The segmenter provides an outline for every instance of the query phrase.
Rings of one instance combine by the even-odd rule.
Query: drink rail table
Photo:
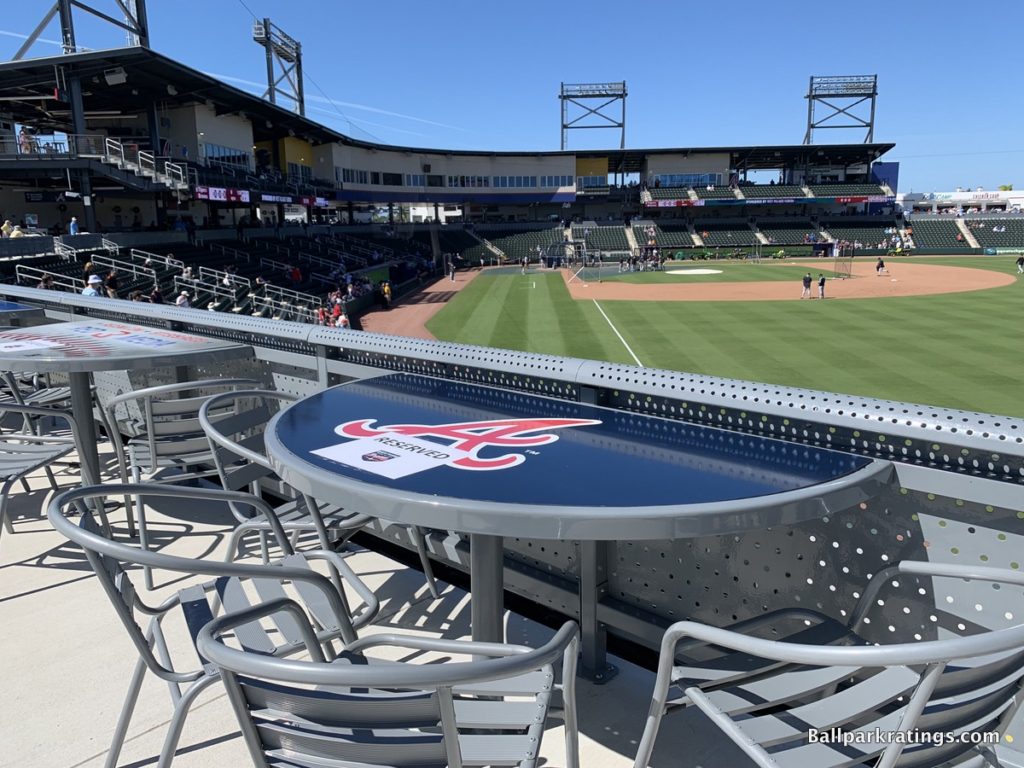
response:
[[[267,427],[266,446],[272,465],[287,483],[313,497],[383,519],[469,534],[470,548],[472,637],[476,640],[502,640],[503,537],[581,541],[580,612],[585,667],[603,663],[603,638],[596,615],[600,579],[592,571],[599,545],[610,541],[684,538],[741,532],[821,517],[871,499],[892,479],[892,464],[886,461],[570,401],[411,374],[390,374],[334,387],[298,401],[274,417]]]

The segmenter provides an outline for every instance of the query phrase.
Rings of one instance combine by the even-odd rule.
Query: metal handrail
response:
[[[117,255],[120,253],[120,247],[117,243],[105,238],[101,238],[101,247],[105,249],[110,253]]]
[[[231,282],[233,286],[243,286],[247,289],[251,289],[251,282],[248,278],[223,270],[219,270],[204,266],[200,266],[199,271],[199,278],[204,281],[210,279],[220,284],[226,276]]]
[[[276,297],[280,299],[289,298],[294,302],[303,302],[308,306],[318,307],[322,306],[323,302],[321,298],[310,294],[278,286],[267,284],[265,287],[265,295],[269,297]]]
[[[63,243],[59,237],[53,239],[53,246],[55,254],[56,254],[66,261],[72,261],[76,260],[77,250]]]
[[[91,258],[94,265],[112,268],[131,275],[136,278],[143,277],[156,282],[156,272],[151,268],[140,266],[128,261],[123,261],[99,254],[94,254]]]
[[[38,282],[44,277],[48,276],[53,278],[54,287],[67,291],[77,293],[80,289],[79,281],[62,274],[20,264],[17,264],[15,271],[17,281],[21,282],[25,280]]]
[[[137,249],[131,249],[129,254],[132,259],[141,259],[144,261],[149,261],[154,264],[162,264],[168,268],[182,270],[185,264],[181,261],[172,257],[153,253]]]

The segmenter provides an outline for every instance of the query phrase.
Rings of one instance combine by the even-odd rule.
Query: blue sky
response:
[[[885,159],[901,161],[901,191],[931,191],[1012,183],[1024,188],[1024,93],[1019,39],[1024,23],[1024,3],[994,0],[975,7],[941,0],[919,5],[759,2],[704,3],[658,0],[633,5],[603,0],[563,3],[522,0],[512,3],[459,0],[437,3],[392,0],[388,4],[326,0],[148,0],[154,49],[244,89],[261,91],[266,69],[262,51],[251,39],[252,12],[270,19],[303,44],[308,116],[354,136],[410,146],[503,150],[558,150],[560,135],[559,83],[627,81],[626,145],[633,148],[801,143],[806,121],[806,92],[809,75],[879,74],[875,140],[898,144]],[[9,59],[49,6],[50,0],[6,4],[0,27],[0,59]],[[79,45],[100,49],[124,45],[124,35],[81,14],[75,19]],[[568,148],[618,147],[615,131],[574,131]],[[816,143],[862,140],[862,134],[833,130],[816,134]],[[40,41],[28,55],[53,55],[58,46]],[[114,0],[90,0],[109,15],[118,13]],[[55,22],[43,36],[52,42],[60,36]]]

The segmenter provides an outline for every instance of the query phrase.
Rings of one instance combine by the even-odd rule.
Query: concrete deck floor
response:
[[[79,550],[65,542],[48,524],[43,510],[53,494],[43,474],[31,479],[32,493],[16,488],[9,507],[15,530],[0,537],[0,766],[71,768],[102,766],[137,654]],[[445,584],[440,600],[431,599],[420,574],[376,553],[356,548],[348,557],[349,563],[382,599],[382,608],[371,631],[398,631],[461,639],[469,635],[469,600],[466,592]],[[577,699],[580,713],[582,765],[587,768],[631,766],[648,707],[654,674],[615,658],[620,673],[604,687],[580,681]],[[189,717],[174,765],[180,768],[251,765],[223,689],[215,684],[201,695]],[[150,516],[151,529],[160,533],[162,546],[172,554],[223,558],[226,536],[233,522],[224,509],[216,513],[166,502]],[[652,765],[709,767],[750,765],[746,758],[717,739],[706,744],[707,724],[691,719],[689,713],[674,713],[664,724]],[[165,684],[148,675],[118,765],[134,768],[155,764],[172,709]],[[551,630],[510,612],[505,619],[510,642],[540,644]],[[547,768],[565,766],[562,724],[557,713],[550,720],[542,751]],[[171,653],[194,665],[195,656],[184,630],[175,623],[168,625]],[[56,473],[62,490],[81,483],[74,467]],[[112,523],[123,530],[123,510],[112,512]],[[142,588],[140,573],[133,583]]]

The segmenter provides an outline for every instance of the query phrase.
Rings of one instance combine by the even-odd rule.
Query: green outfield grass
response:
[[[988,291],[916,297],[827,301],[689,302],[601,302],[600,308],[592,301],[572,301],[559,274],[543,272],[520,275],[490,276],[485,272],[458,294],[427,325],[439,339],[513,349],[627,363],[637,363],[612,328],[612,324],[644,366],[692,372],[1020,416],[1024,416],[1024,281]],[[1013,257],[915,258],[908,261],[983,268],[1015,274]]]
[[[601,280],[608,282],[647,283],[684,283],[789,281],[799,284],[805,272],[810,271],[816,279],[819,274],[824,274],[826,278],[834,278],[836,273],[823,267],[827,264],[831,268],[832,259],[797,263],[764,261],[760,264],[716,261],[669,261],[665,263],[663,272],[647,272],[619,273],[616,265],[607,265],[602,269]],[[674,275],[669,272],[675,269],[720,269],[722,274],[708,275]]]

